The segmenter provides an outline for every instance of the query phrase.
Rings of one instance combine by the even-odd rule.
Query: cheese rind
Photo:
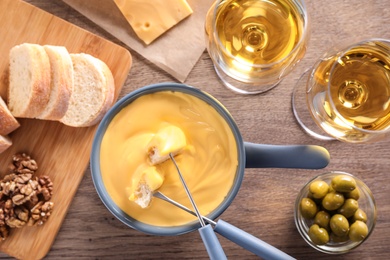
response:
[[[193,12],[186,0],[113,0],[116,4],[137,35],[144,43],[148,45],[168,30],[193,13]]]

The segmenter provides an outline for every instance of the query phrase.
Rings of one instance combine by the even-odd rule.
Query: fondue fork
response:
[[[205,223],[192,196],[183,177],[179,168],[177,165],[172,153],[169,153],[169,156],[176,168],[181,181],[183,185],[189,199],[195,211],[195,215],[197,216],[200,223],[202,227],[198,229],[199,232],[207,251],[209,256],[211,260],[228,260],[217,237],[213,230],[212,226],[209,224],[205,224]]]
[[[203,223],[206,222],[210,225],[206,225],[207,229],[211,229],[210,224],[214,226],[214,231],[240,246],[257,255],[266,260],[271,260],[284,259],[288,260],[293,258],[289,255],[256,237],[224,221],[220,219],[216,222],[200,214],[191,195],[178,167],[171,153],[170,157],[174,164],[178,172],[180,178],[193,206],[196,212],[195,212],[183,205],[168,197],[159,191],[156,192],[152,195],[155,197],[163,200],[174,205],[191,214],[201,219]],[[221,247],[217,239],[216,240],[217,246]],[[201,228],[204,228],[203,224]]]
[[[214,226],[214,231],[240,246],[253,253],[265,260],[276,260],[283,259],[290,260],[295,259],[290,256],[282,251],[246,232],[220,219],[216,222],[209,218],[205,216],[201,216],[204,221]],[[196,216],[196,213],[190,209],[165,195],[162,192],[158,191],[153,194],[154,198],[155,197],[165,201],[172,204],[193,215]]]

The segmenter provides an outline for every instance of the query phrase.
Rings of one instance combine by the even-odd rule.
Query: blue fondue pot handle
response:
[[[213,260],[223,260],[227,259],[227,258],[213,229],[211,225],[207,224],[198,230],[205,246],[208,253],[210,259]]]
[[[324,147],[313,145],[275,145],[259,144],[244,142],[244,146],[246,155],[246,168],[290,168],[313,169],[320,169],[325,167],[328,165],[330,158],[329,152]]]
[[[220,219],[219,218],[213,230],[228,239],[260,257],[266,260],[277,260],[282,259],[284,260],[295,259],[282,251],[270,245],[265,242],[242,230]]]

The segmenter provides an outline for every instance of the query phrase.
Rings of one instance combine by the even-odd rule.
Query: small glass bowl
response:
[[[340,254],[348,252],[361,244],[369,237],[373,230],[376,223],[377,212],[374,198],[369,188],[361,180],[349,173],[338,171],[330,171],[322,174],[314,178],[304,185],[304,186],[299,193],[296,199],[294,213],[294,218],[296,226],[300,234],[309,245],[321,252],[331,254]],[[310,227],[313,223],[313,219],[307,219],[302,216],[300,209],[300,201],[304,198],[309,196],[309,187],[311,183],[318,180],[322,180],[330,184],[333,177],[339,175],[347,175],[353,177],[355,180],[360,192],[360,197],[358,200],[359,208],[363,210],[367,216],[368,235],[362,241],[354,242],[350,240],[343,242],[335,242],[331,240],[326,245],[318,245],[313,242],[309,236],[308,233]]]

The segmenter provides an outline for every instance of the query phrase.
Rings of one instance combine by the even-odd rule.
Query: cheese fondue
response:
[[[199,208],[201,214],[206,215],[215,209],[226,197],[233,184],[238,165],[238,155],[236,142],[232,131],[221,115],[210,105],[198,98],[181,92],[162,91],[141,96],[125,107],[115,116],[108,126],[101,143],[100,162],[101,172],[104,185],[109,195],[119,208],[135,219],[147,224],[166,227],[182,225],[195,220],[194,216],[160,199],[154,198],[148,208],[142,208],[133,201],[129,200],[127,192],[132,183],[134,175],[139,167],[150,167],[147,146],[157,132],[168,125],[173,125],[180,128],[185,134],[187,143],[186,147],[182,149],[175,159]],[[156,169],[163,177],[163,182],[159,189],[164,194],[189,208],[193,208],[180,181],[178,174],[171,160],[168,160],[160,164],[155,165]]]

